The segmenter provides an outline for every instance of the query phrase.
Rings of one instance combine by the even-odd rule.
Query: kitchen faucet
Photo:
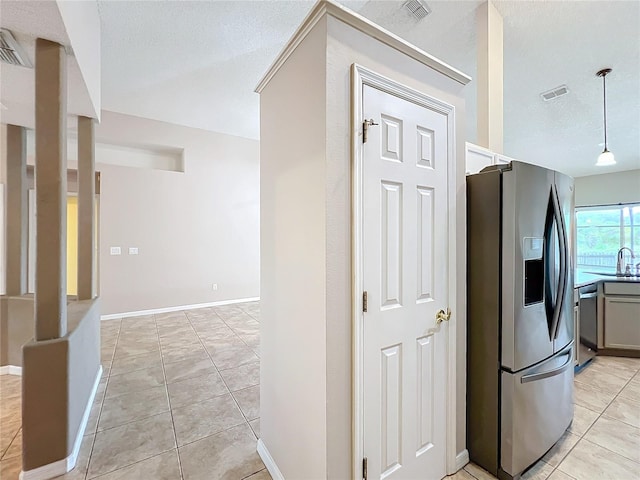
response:
[[[632,259],[635,258],[634,252],[630,248],[626,247],[623,247],[618,250],[617,257],[616,275],[630,275],[630,270],[623,272],[624,262],[624,250],[629,250]]]

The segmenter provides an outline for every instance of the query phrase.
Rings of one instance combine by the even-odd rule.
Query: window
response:
[[[635,204],[617,205],[576,208],[576,262],[578,268],[589,268],[596,271],[615,271],[617,251],[624,246],[628,247],[636,253],[640,255],[640,203]]]

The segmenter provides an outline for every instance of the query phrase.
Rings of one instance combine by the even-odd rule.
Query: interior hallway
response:
[[[92,410],[75,469],[61,478],[77,480],[100,478],[104,480],[190,480],[241,479],[262,480],[271,478],[255,450],[259,430],[259,304],[255,302],[102,322],[102,363],[105,370]],[[573,424],[560,442],[533,468],[523,476],[523,480],[589,480],[596,478],[636,479],[640,473],[640,359],[598,357],[575,378],[575,414]],[[0,376],[0,455],[0,480],[17,480],[21,465],[20,404],[20,376]],[[454,480],[485,480],[495,478],[471,464],[450,478]]]

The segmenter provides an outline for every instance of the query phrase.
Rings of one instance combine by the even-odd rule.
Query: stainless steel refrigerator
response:
[[[573,329],[572,222],[574,206],[573,179],[558,172],[513,160],[510,164],[493,166],[467,177],[468,302],[467,307],[467,444],[471,460],[501,479],[517,478],[547,452],[559,439],[571,423],[573,416]]]

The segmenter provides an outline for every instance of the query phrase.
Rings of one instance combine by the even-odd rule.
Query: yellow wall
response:
[[[77,260],[78,220],[78,200],[76,196],[68,196],[67,199],[67,295],[77,295]]]

